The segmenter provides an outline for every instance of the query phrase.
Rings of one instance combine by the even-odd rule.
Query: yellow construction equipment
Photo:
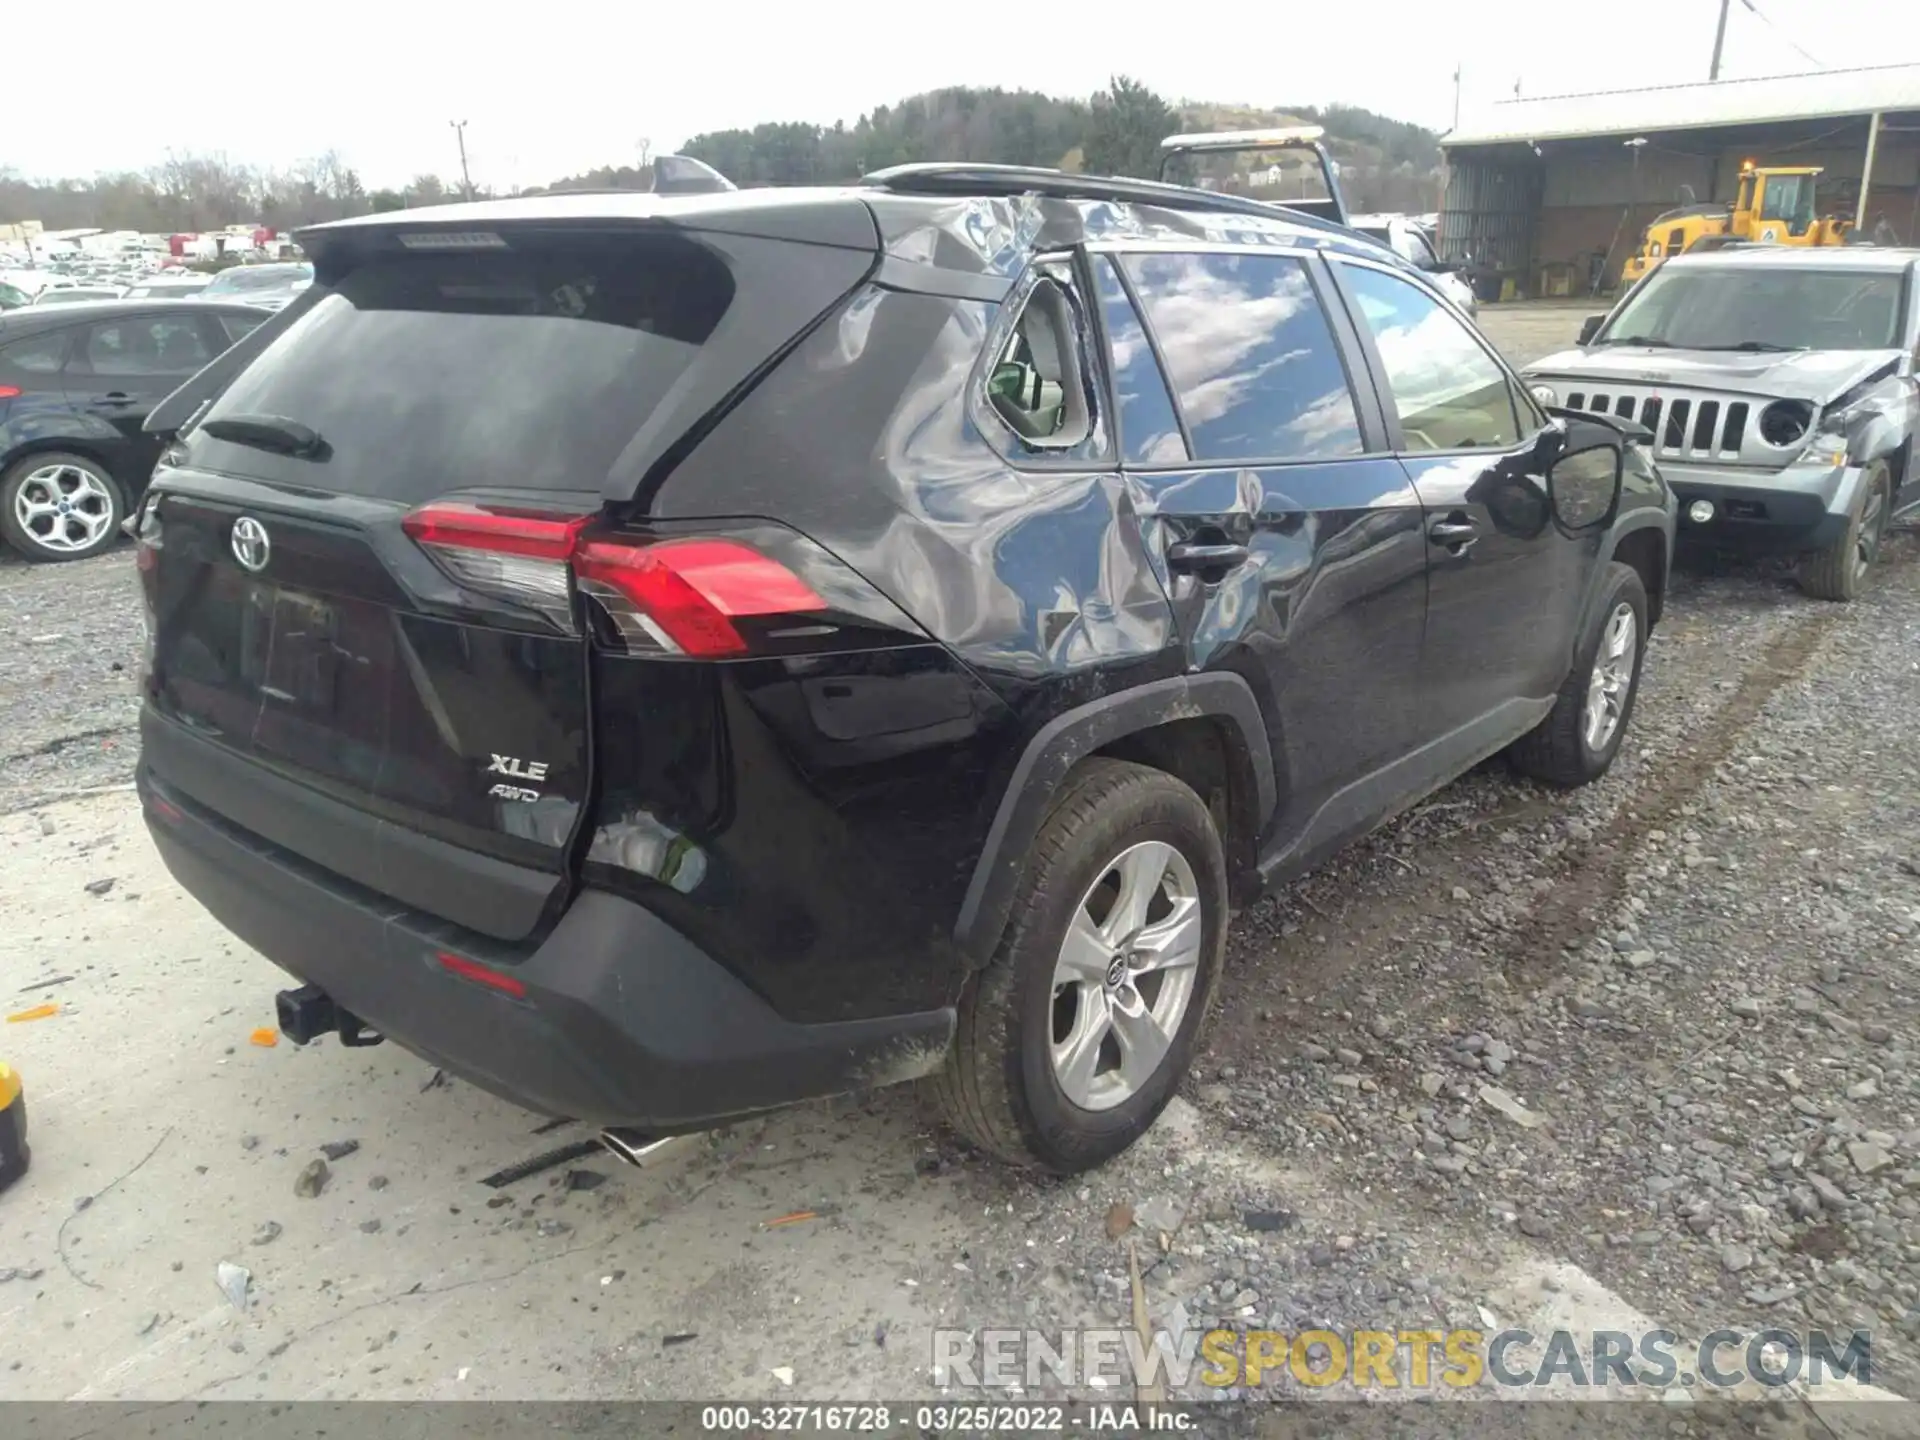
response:
[[[1760,167],[1748,159],[1741,166],[1736,200],[1732,206],[1687,206],[1664,213],[1649,224],[1637,253],[1629,257],[1623,271],[1623,283],[1631,284],[1657,268],[1665,259],[1698,248],[1712,248],[1736,242],[1798,246],[1844,245],[1853,222],[1836,217],[1816,217],[1815,192],[1819,167]]]
[[[4,1062],[0,1062],[0,1190],[4,1190],[25,1173],[30,1159],[26,1136],[26,1113],[22,1082],[18,1074]]]

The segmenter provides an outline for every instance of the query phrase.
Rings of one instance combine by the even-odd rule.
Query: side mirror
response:
[[[1577,343],[1582,346],[1590,344],[1606,320],[1606,315],[1588,315],[1583,321],[1579,333]]]
[[[1564,529],[1577,532],[1600,524],[1611,518],[1621,487],[1624,455],[1620,441],[1604,440],[1561,455],[1547,470],[1547,483],[1555,520]]]

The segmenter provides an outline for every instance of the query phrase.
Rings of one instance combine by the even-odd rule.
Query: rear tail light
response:
[[[20,387],[9,385],[0,385],[0,400],[16,398],[23,393]]]
[[[781,564],[734,540],[689,538],[641,546],[592,540],[582,546],[573,566],[582,590],[600,603],[631,648],[654,649],[701,658],[745,653],[750,647],[732,622],[732,617],[792,615],[826,611],[827,603],[805,582]]]
[[[586,517],[558,517],[530,511],[441,502],[412,511],[403,521],[403,530],[433,555],[455,580],[475,590],[536,611],[563,629],[573,629],[568,564],[580,532],[589,523]]]
[[[738,537],[664,538],[588,532],[596,517],[563,516],[462,502],[434,502],[408,514],[403,529],[461,585],[536,611],[570,633],[577,629],[571,603],[574,588],[597,604],[629,652],[708,658],[740,656],[768,646],[779,650],[832,637],[850,638],[844,625],[827,620],[877,622],[891,632],[911,625],[850,571],[835,584],[836,606],[786,563]],[[751,636],[734,622],[744,619],[755,621]],[[797,617],[794,625],[780,625],[781,617]],[[821,562],[838,566],[820,551]]]

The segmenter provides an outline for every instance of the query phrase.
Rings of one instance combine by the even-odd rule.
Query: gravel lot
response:
[[[496,1167],[577,1138],[454,1083],[401,1053],[250,1047],[248,1031],[269,1021],[276,973],[206,920],[153,859],[129,794],[138,603],[129,552],[62,568],[0,562],[0,832],[9,878],[0,985],[8,1011],[55,999],[61,1014],[0,1032],[34,1103],[35,1173],[0,1201],[0,1398],[725,1397],[775,1399],[929,1395],[935,1326],[1126,1324],[1129,1244],[1138,1246],[1149,1313],[1171,1327],[1267,1324],[1282,1330],[1610,1323],[1667,1327],[1693,1340],[1716,1328],[1871,1329],[1875,1386],[1920,1397],[1920,763],[1909,740],[1920,687],[1920,545],[1900,535],[1868,596],[1849,608],[1814,603],[1769,569],[1680,575],[1651,649],[1633,731],[1610,777],[1572,798],[1529,787],[1489,765],[1237,922],[1221,1019],[1186,1096],[1135,1153],[1071,1184],[1016,1177],[958,1149],[903,1091],[809,1108],[693,1142],[657,1171],[578,1161],[605,1183],[550,1173],[493,1192],[477,1182]],[[1488,311],[1483,323],[1520,360],[1560,344],[1585,310]],[[326,1142],[358,1140],[317,1198],[297,1198],[294,1181]],[[1844,1433],[1849,1420],[1776,1404],[1767,1433]],[[222,1259],[250,1269],[254,1295],[243,1313],[214,1284]]]

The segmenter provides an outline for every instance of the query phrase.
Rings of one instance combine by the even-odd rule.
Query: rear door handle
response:
[[[90,397],[90,403],[98,405],[111,405],[115,406],[133,403],[135,397],[128,393],[116,391]]]
[[[1428,534],[1433,543],[1446,546],[1455,554],[1461,553],[1479,537],[1479,526],[1472,521],[1464,518],[1449,517],[1435,522],[1429,527]]]
[[[1169,547],[1166,556],[1168,567],[1173,571],[1188,573],[1210,570],[1227,570],[1244,562],[1250,557],[1250,550],[1244,545],[1229,543],[1212,544],[1181,542]]]

